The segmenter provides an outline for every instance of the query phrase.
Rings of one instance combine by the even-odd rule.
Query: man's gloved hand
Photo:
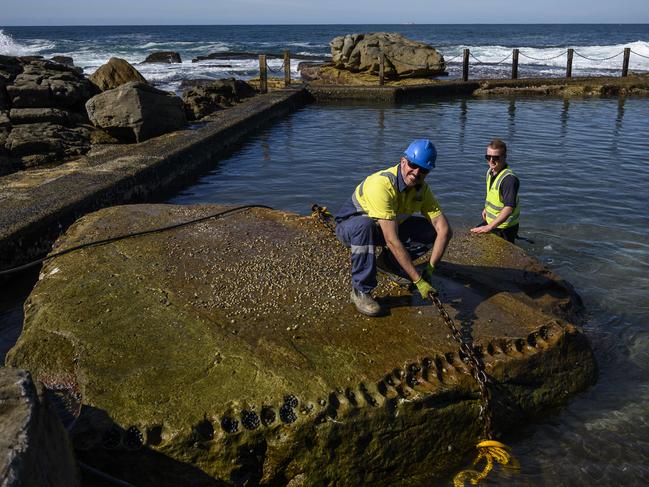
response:
[[[432,277],[433,274],[435,270],[435,266],[429,262],[426,266],[426,267],[422,273],[422,275],[423,279],[429,282],[431,281]]]
[[[437,295],[437,290],[427,281],[422,277],[420,279],[414,282],[419,292],[424,299],[428,298],[429,294]]]

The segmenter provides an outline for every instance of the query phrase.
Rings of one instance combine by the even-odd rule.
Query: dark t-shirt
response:
[[[500,194],[504,204],[504,206],[516,207],[516,201],[520,183],[517,177],[513,175],[507,175],[502,181],[500,187]],[[492,178],[491,183],[493,183],[496,178]]]

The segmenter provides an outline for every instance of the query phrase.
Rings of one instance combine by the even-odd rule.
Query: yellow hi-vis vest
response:
[[[432,219],[442,214],[440,206],[429,186],[424,182],[418,187],[408,188],[402,192],[398,191],[398,176],[399,164],[370,175],[358,186],[352,196],[352,202],[358,211],[366,214],[371,218],[375,219],[396,220],[399,224],[413,214],[420,213]]]
[[[504,204],[501,198],[500,191],[500,186],[505,177],[512,176],[516,174],[508,167],[502,170],[497,174],[492,184],[492,177],[490,169],[486,173],[486,186],[487,190],[485,204],[486,222],[490,223],[496,219],[504,208]],[[520,212],[519,198],[517,193],[516,205],[511,215],[503,222],[496,227],[500,229],[508,228],[518,224]]]

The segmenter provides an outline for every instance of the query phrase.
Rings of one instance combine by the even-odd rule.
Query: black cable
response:
[[[80,461],[78,461],[80,468],[87,471],[116,485],[124,487],[135,487],[134,485],[121,480],[114,477],[106,473],[88,465]]]
[[[22,271],[42,263],[47,260],[84,248],[101,245],[128,238],[150,234],[173,229],[214,218],[218,218],[227,214],[246,209],[253,208],[262,208],[271,210],[274,208],[263,205],[245,205],[226,210],[196,219],[168,226],[151,229],[113,237],[97,241],[85,243],[47,256],[20,266],[0,271],[0,276],[7,275]]]

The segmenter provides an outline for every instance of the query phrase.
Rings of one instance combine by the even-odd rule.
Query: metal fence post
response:
[[[572,74],[572,65],[573,61],[574,49],[570,47],[567,51],[567,57],[566,74],[566,78],[571,78]]]
[[[260,93],[267,93],[267,72],[266,55],[261,54],[259,57],[260,82]]]

